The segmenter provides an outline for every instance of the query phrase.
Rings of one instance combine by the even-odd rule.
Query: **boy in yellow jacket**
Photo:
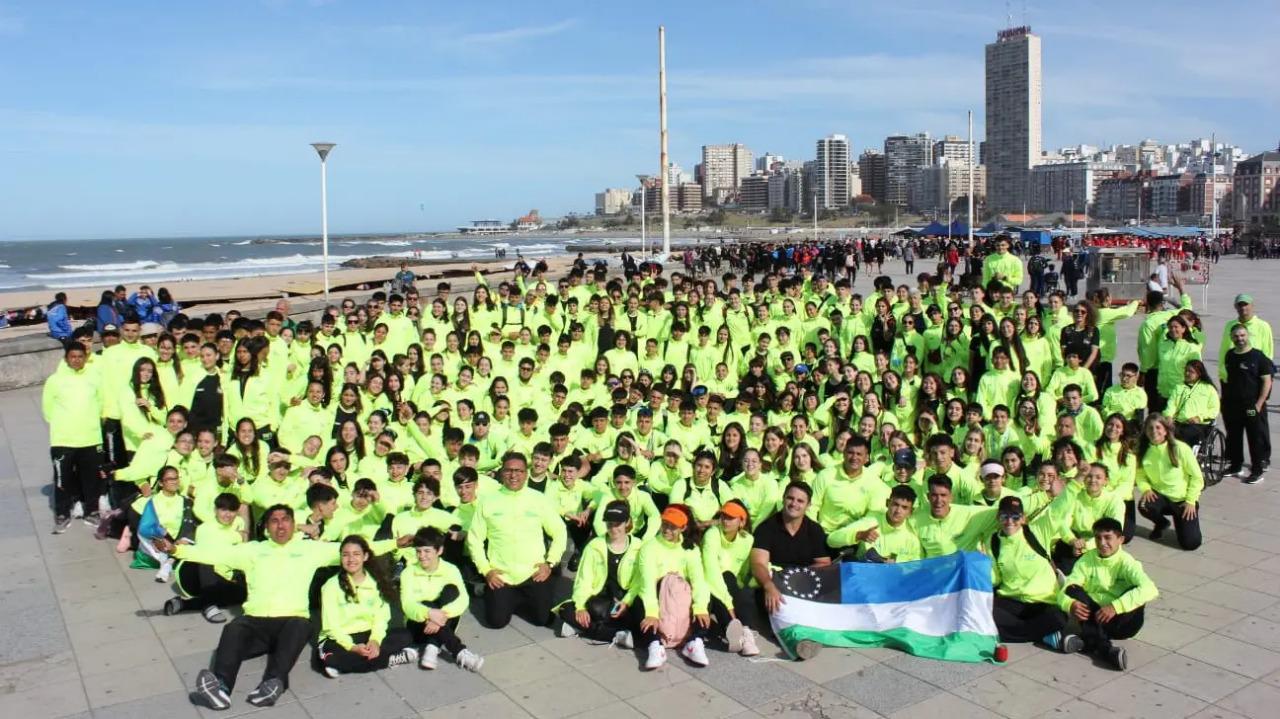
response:
[[[1119,520],[1109,516],[1098,519],[1092,526],[1097,549],[1086,552],[1076,563],[1058,596],[1059,607],[1074,616],[1080,623],[1084,650],[1110,663],[1115,669],[1122,671],[1128,666],[1125,648],[1113,646],[1112,640],[1132,638],[1144,624],[1144,606],[1158,597],[1158,590],[1143,568],[1140,562],[1123,550],[1124,539],[1123,526]]]

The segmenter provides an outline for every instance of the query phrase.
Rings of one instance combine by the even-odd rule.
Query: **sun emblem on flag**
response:
[[[814,599],[819,595],[822,589],[822,581],[820,576],[813,568],[803,567],[794,567],[784,571],[781,581],[786,593],[799,598]]]

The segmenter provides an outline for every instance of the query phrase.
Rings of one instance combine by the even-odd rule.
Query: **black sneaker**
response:
[[[281,680],[272,678],[265,680],[259,684],[257,688],[246,697],[246,701],[254,706],[261,707],[266,707],[273,706],[283,693],[284,687]]]
[[[1126,650],[1122,647],[1112,647],[1107,653],[1107,660],[1117,671],[1124,671],[1127,669],[1127,655]]]
[[[90,527],[97,528],[101,521],[101,517],[100,513],[95,511],[87,514],[83,517],[84,524]]]
[[[1168,523],[1157,525],[1150,530],[1149,539],[1153,541],[1157,541],[1161,538],[1168,527]]]
[[[1260,472],[1256,472],[1249,475],[1241,481],[1245,484],[1252,485],[1262,483],[1265,479],[1264,475]]]
[[[230,698],[222,683],[213,672],[207,669],[202,669],[197,676],[194,690],[189,696],[191,703],[218,711],[227,710],[230,706]]]
[[[71,518],[66,515],[60,515],[55,517],[54,524],[52,530],[52,534],[57,535],[62,534],[66,532],[71,522]]]
[[[581,554],[575,551],[573,555],[571,556],[567,565],[568,572],[577,573],[580,564]]]

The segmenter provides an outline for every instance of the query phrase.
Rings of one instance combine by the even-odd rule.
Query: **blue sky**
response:
[[[1186,140],[1211,133],[1253,151],[1276,147],[1280,97],[1274,38],[1280,36],[1280,4],[1276,0],[1019,2],[842,2],[811,0],[715,2],[462,2],[320,0],[71,2],[0,0],[0,239],[299,233],[318,231],[318,162],[307,143],[322,139],[339,143],[328,164],[332,232],[441,230],[480,216],[509,219],[537,206],[546,216],[591,208],[595,190],[632,184],[634,173],[657,171],[656,26],[667,25],[672,158],[691,172],[703,143],[744,142],[754,151],[810,159],[816,138],[835,131],[849,135],[856,151],[881,145],[885,134],[922,131],[964,134],[966,109],[975,110],[975,136],[982,137],[983,52],[1011,5],[1016,25],[1025,17],[1044,41],[1045,146]]]

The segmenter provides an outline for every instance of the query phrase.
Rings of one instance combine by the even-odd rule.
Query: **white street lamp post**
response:
[[[326,165],[327,156],[335,146],[335,143],[311,143],[318,154],[321,162],[321,192],[322,226],[322,244],[324,288],[324,296],[326,305],[329,301],[330,290],[329,269],[329,255],[327,209],[327,188]]]

